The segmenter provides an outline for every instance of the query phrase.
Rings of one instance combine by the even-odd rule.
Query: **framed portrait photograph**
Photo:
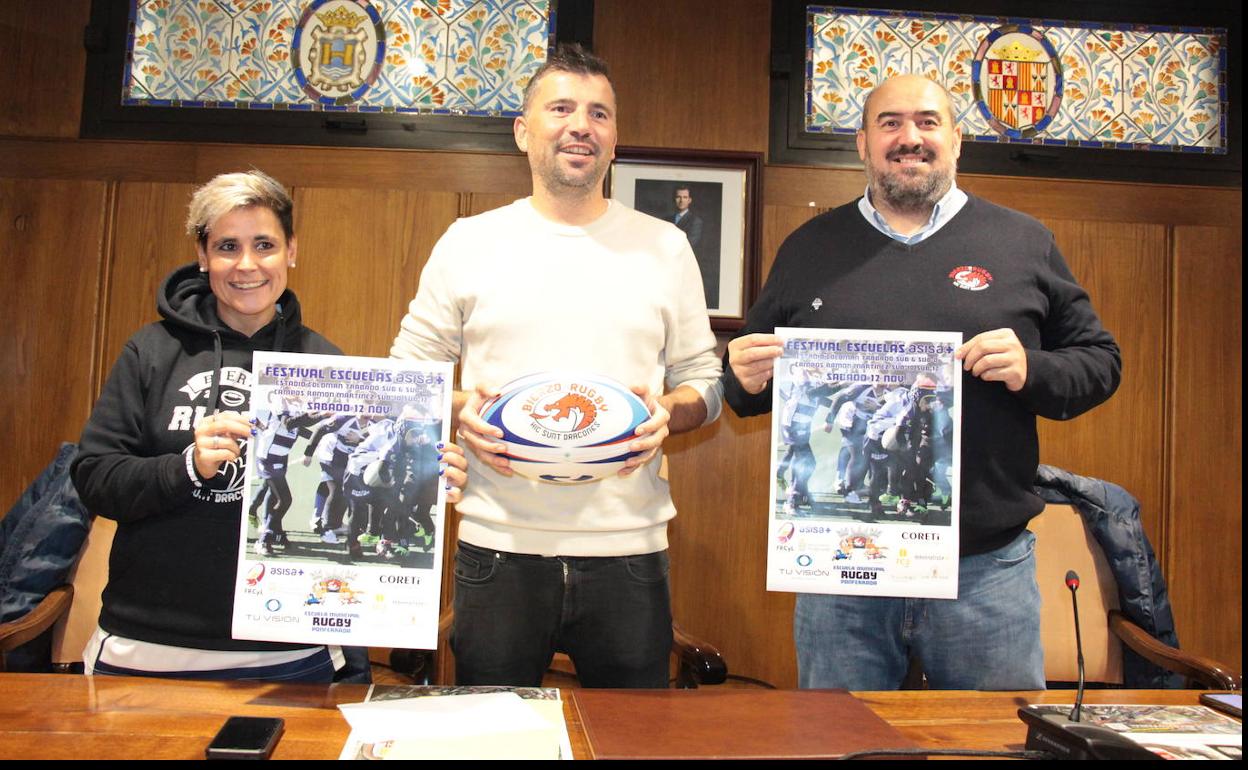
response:
[[[758,286],[762,155],[755,153],[619,147],[606,184],[608,196],[636,210],[674,224],[685,233],[699,266],[711,327],[716,331],[734,331],[743,325],[746,311],[754,299]]]

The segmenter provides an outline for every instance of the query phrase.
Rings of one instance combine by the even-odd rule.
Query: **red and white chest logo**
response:
[[[955,287],[970,291],[980,291],[988,289],[993,280],[992,275],[982,267],[972,266],[959,266],[948,274]]]

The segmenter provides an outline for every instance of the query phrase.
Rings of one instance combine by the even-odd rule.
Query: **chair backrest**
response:
[[[78,561],[69,576],[69,581],[74,587],[74,598],[69,612],[54,628],[52,651],[52,664],[70,664],[82,661],[82,653],[88,640],[97,627],[102,604],[101,595],[108,579],[109,557],[117,524],[112,520],[95,517]]]
[[[1117,585],[1103,551],[1085,525],[1082,516],[1070,505],[1050,505],[1028,525],[1037,538],[1037,577],[1042,601],[1041,618],[1041,634],[1045,657],[1046,680],[1054,682],[1074,682],[1078,679],[1073,612],[1070,593],[1064,582],[1068,570],[1075,570],[1080,578],[1078,600],[1086,681],[1121,684],[1123,680],[1121,643],[1109,632],[1108,611],[1118,608]]]

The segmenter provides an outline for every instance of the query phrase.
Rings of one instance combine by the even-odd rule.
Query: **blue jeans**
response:
[[[887,598],[810,594],[798,594],[794,620],[794,630],[801,688],[842,688],[856,691],[897,689],[905,677],[911,656],[918,658],[933,689],[1032,690],[1046,687],[1039,624],[1040,596],[1035,580],[1034,535],[1028,531],[996,551],[960,558],[958,600]]]
[[[457,685],[539,686],[555,652],[568,653],[583,687],[666,688],[672,640],[667,551],[624,557],[546,557],[486,550],[461,541],[455,559],[455,618],[451,641],[456,660]]]

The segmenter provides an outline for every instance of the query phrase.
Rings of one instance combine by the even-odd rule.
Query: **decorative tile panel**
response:
[[[555,0],[131,0],[126,76],[121,103],[128,106],[382,112],[512,116],[521,112],[523,87],[542,64],[553,41]]]
[[[966,140],[1084,147],[1225,154],[1227,150],[1227,30],[1125,25],[810,6],[807,19],[806,132],[851,135],[861,126],[861,106],[867,94],[882,81],[896,74],[917,73],[942,84],[950,94],[954,113]]]

